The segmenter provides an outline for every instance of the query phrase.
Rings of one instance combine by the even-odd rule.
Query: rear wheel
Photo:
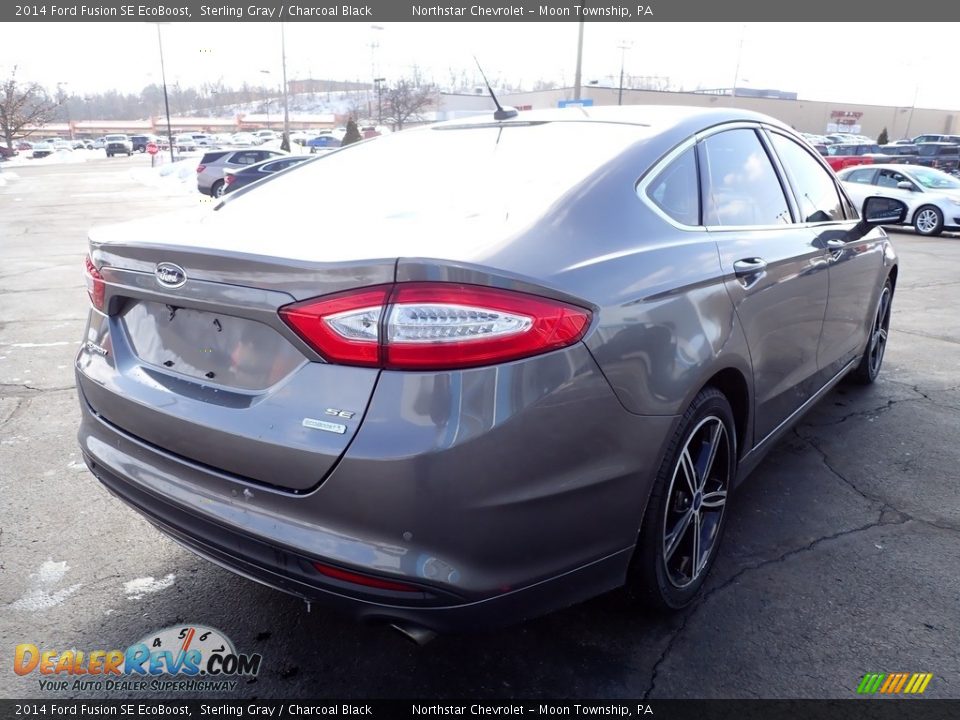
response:
[[[730,405],[723,393],[711,387],[700,392],[684,415],[665,453],[654,484],[628,578],[627,593],[647,606],[659,610],[678,610],[689,604],[700,590],[716,556],[725,524],[727,499],[732,486],[736,465],[735,423]]]
[[[225,191],[225,182],[221,180],[214,183],[211,189],[211,196],[217,198],[222,197]]]
[[[914,217],[914,226],[917,233],[926,236],[935,236],[941,234],[943,229],[944,221],[942,212],[937,207],[930,205],[925,205],[918,209]]]
[[[858,366],[850,375],[851,379],[860,384],[870,384],[874,382],[879,374],[883,360],[888,336],[892,303],[893,290],[891,281],[887,279],[884,285],[870,332],[866,348]]]

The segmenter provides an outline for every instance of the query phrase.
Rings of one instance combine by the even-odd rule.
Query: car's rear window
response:
[[[273,180],[256,193],[238,196],[230,202],[239,213],[245,202],[278,207],[309,207],[322,197],[324,205],[367,219],[411,220],[428,212],[432,218],[501,218],[512,223],[541,214],[549,203],[632,144],[650,135],[646,126],[590,122],[549,122],[426,128],[401,131],[343,148]],[[647,168],[637,167],[637,178]]]
[[[226,155],[229,151],[216,151],[204,153],[200,162],[200,164],[207,164],[212,163],[216,161]]]

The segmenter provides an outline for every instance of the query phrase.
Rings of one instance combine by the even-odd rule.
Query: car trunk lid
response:
[[[137,439],[196,463],[246,479],[295,492],[306,492],[320,483],[346,449],[358,429],[379,375],[376,369],[333,365],[316,354],[279,318],[278,309],[297,300],[366,285],[393,282],[394,259],[331,264],[304,262],[289,258],[155,242],[130,242],[121,237],[136,237],[130,224],[96,232],[91,235],[91,256],[104,280],[107,315],[93,314],[78,360],[79,389],[96,414]]]

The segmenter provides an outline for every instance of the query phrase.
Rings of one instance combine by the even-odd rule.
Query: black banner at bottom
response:
[[[437,700],[224,700],[220,699],[202,700],[0,700],[0,718],[140,718],[160,718],[176,720],[183,718],[443,718],[466,717],[477,718],[520,717],[535,718],[558,717],[583,718],[653,718],[665,720],[941,720],[960,717],[960,700],[908,699],[889,698],[880,700],[857,699],[845,700],[666,700],[662,701],[624,700],[599,701],[591,700],[513,700],[507,701]]]

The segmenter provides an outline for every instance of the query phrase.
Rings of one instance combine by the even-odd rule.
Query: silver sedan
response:
[[[930,236],[939,235],[943,230],[960,230],[960,180],[939,170],[920,166],[878,164],[848,168],[837,174],[854,203],[862,203],[867,196],[884,196],[904,202],[909,209],[903,223],[912,225],[918,234]]]

